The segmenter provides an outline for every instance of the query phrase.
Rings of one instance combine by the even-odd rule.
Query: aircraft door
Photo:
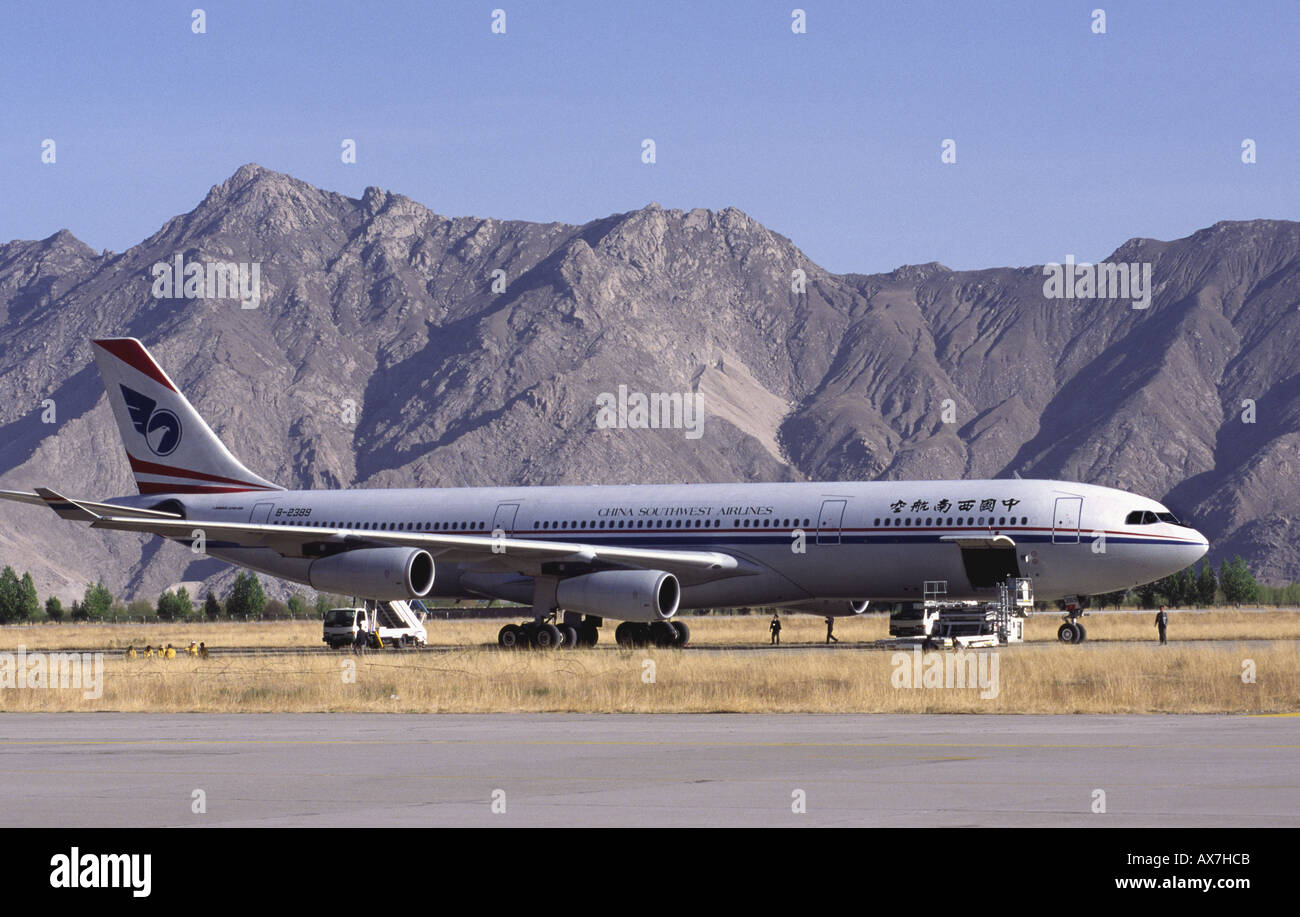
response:
[[[260,503],[255,505],[250,515],[250,523],[255,524],[265,524],[267,523],[274,504],[270,502]]]
[[[825,500],[822,504],[818,519],[816,544],[823,545],[837,545],[841,543],[841,533],[842,521],[847,500]]]
[[[1053,544],[1079,544],[1079,533],[1081,514],[1082,497],[1058,497],[1055,502],[1053,533]]]
[[[517,512],[520,504],[516,503],[503,503],[498,505],[495,512],[492,527],[493,532],[499,530],[510,536],[515,530]]]

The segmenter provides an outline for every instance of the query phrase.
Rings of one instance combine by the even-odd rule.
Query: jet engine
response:
[[[651,622],[667,620],[676,613],[680,599],[680,587],[676,577],[663,571],[645,570],[618,570],[597,572],[560,580],[556,590],[556,603],[565,610],[626,621]]]
[[[433,559],[426,550],[404,547],[359,548],[321,558],[312,563],[308,572],[309,585],[320,591],[332,592],[376,600],[396,600],[425,596],[433,586],[435,570]]]

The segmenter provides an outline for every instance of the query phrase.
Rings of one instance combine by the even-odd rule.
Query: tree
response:
[[[1099,608],[1103,608],[1107,606],[1113,606],[1118,610],[1128,595],[1128,590],[1124,589],[1094,596],[1095,603]]]
[[[57,622],[61,621],[64,615],[64,611],[60,600],[55,596],[49,596],[45,603],[45,611],[47,619]]]
[[[41,607],[37,593],[30,573],[25,572],[22,578],[20,586],[21,592],[21,599],[19,609],[19,620],[30,620],[39,614]]]
[[[187,591],[183,586],[175,592],[167,590],[160,596],[158,604],[158,616],[160,620],[170,621],[185,620],[193,615],[193,606]]]
[[[1239,567],[1240,572],[1239,576],[1243,582],[1242,601],[1246,603],[1254,603],[1258,601],[1260,588],[1259,584],[1253,574],[1246,565],[1242,558],[1236,557],[1235,559]]]
[[[182,586],[177,589],[176,596],[178,615],[178,620],[186,620],[191,619],[194,615],[195,611],[192,600],[186,588]]]
[[[87,620],[100,620],[107,617],[113,604],[113,596],[101,581],[93,585],[88,585],[82,603],[83,614]]]
[[[17,621],[23,601],[22,584],[12,567],[6,565],[0,575],[0,624],[8,624]]]
[[[1219,579],[1225,601],[1232,604],[1252,603],[1258,600],[1259,585],[1241,557],[1237,555],[1230,562],[1225,560],[1221,565]]]
[[[1156,581],[1153,585],[1158,597],[1158,604],[1177,606],[1178,602],[1176,600],[1179,592],[1179,588],[1176,579],[1176,574],[1171,574]]]
[[[269,619],[276,620],[280,619],[286,616],[288,612],[287,606],[279,600],[274,598],[266,601],[263,611],[263,616]]]
[[[1206,559],[1202,564],[1200,572],[1196,582],[1196,595],[1197,603],[1204,607],[1209,607],[1215,604],[1217,596],[1218,582],[1211,564]]]
[[[221,617],[223,610],[221,605],[213,593],[209,590],[206,597],[204,607],[204,613],[208,620],[214,621]]]
[[[1156,598],[1159,591],[1157,583],[1149,583],[1136,587],[1133,591],[1138,600],[1140,607],[1147,609],[1155,608],[1157,603]]]
[[[84,605],[79,600],[74,600],[70,608],[70,618],[74,621],[82,621],[86,620],[86,613]]]
[[[230,617],[255,617],[261,614],[266,604],[265,594],[256,575],[250,572],[241,572],[237,577],[226,605]]]
[[[155,613],[155,607],[147,601],[143,599],[135,599],[130,602],[126,609],[126,613],[129,617],[142,619],[151,616]]]
[[[301,594],[295,593],[288,599],[288,610],[294,618],[306,616],[308,611],[305,599]]]

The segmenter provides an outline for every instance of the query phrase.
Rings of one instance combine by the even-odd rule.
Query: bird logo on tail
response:
[[[182,431],[181,422],[175,413],[166,409],[156,409],[156,401],[143,394],[133,390],[124,385],[120,385],[133,426],[137,432],[144,436],[147,444],[154,454],[161,457],[173,453],[181,441]]]

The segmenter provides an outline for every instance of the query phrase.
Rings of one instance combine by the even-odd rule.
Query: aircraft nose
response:
[[[1189,543],[1185,548],[1181,549],[1184,554],[1185,558],[1184,568],[1190,566],[1198,561],[1208,553],[1208,539],[1198,531],[1192,529],[1192,535],[1197,539],[1197,543]]]

